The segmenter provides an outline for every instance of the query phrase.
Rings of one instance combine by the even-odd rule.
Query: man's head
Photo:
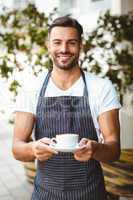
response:
[[[52,24],[50,25],[49,30],[49,38],[48,45],[49,51],[52,57],[53,63],[53,65],[59,68],[64,70],[68,70],[78,65],[79,54],[81,47],[82,39],[81,39],[83,31],[82,27],[78,22],[78,21],[74,19],[67,16],[63,17],[61,17],[54,20]]]
[[[79,22],[75,19],[68,16],[63,16],[65,17],[60,17],[54,20],[52,24],[49,26],[49,31],[48,29],[49,34],[49,36],[51,32],[54,27],[71,27],[76,29],[79,37],[80,42],[82,37],[83,31],[83,29]]]

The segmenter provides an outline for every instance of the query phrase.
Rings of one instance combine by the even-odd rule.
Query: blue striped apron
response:
[[[51,159],[41,162],[38,159],[37,164],[37,172],[34,183],[34,190],[32,196],[32,200],[106,200],[105,193],[104,181],[101,167],[99,162],[93,159],[86,162],[80,162],[74,159],[73,153],[66,153],[60,152],[58,155],[54,155]],[[83,96],[70,96],[48,97],[44,96],[51,73],[51,70],[47,75],[44,81],[40,94],[38,101],[36,113],[36,121],[35,136],[36,140],[46,137],[52,138],[61,133],[74,133],[79,134],[79,139],[84,138],[88,138],[96,141],[98,140],[96,131],[94,126],[88,99],[88,92],[84,72],[80,71],[84,81],[84,92]]]

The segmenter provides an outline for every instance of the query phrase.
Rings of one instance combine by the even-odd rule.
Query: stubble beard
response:
[[[59,63],[56,57],[57,56],[53,57],[53,62],[56,67],[63,70],[67,70],[65,71],[72,69],[78,65],[78,58],[76,57],[71,60],[71,62],[64,64]]]

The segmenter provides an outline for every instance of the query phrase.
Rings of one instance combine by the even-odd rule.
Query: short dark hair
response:
[[[83,33],[83,29],[79,22],[75,19],[69,16],[64,16],[62,17],[56,18],[51,25],[50,25],[48,30],[49,34],[50,34],[50,33],[53,28],[58,26],[63,27],[72,27],[76,29],[78,33],[80,41]]]

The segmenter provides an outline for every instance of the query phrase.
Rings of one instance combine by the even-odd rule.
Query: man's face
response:
[[[72,68],[77,66],[78,64],[79,54],[81,46],[81,42],[79,39],[78,33],[76,29],[71,27],[54,27],[51,31],[50,35],[49,36],[49,41],[48,45],[49,51],[52,57],[53,63],[53,65],[61,69],[66,70],[72,69]]]

